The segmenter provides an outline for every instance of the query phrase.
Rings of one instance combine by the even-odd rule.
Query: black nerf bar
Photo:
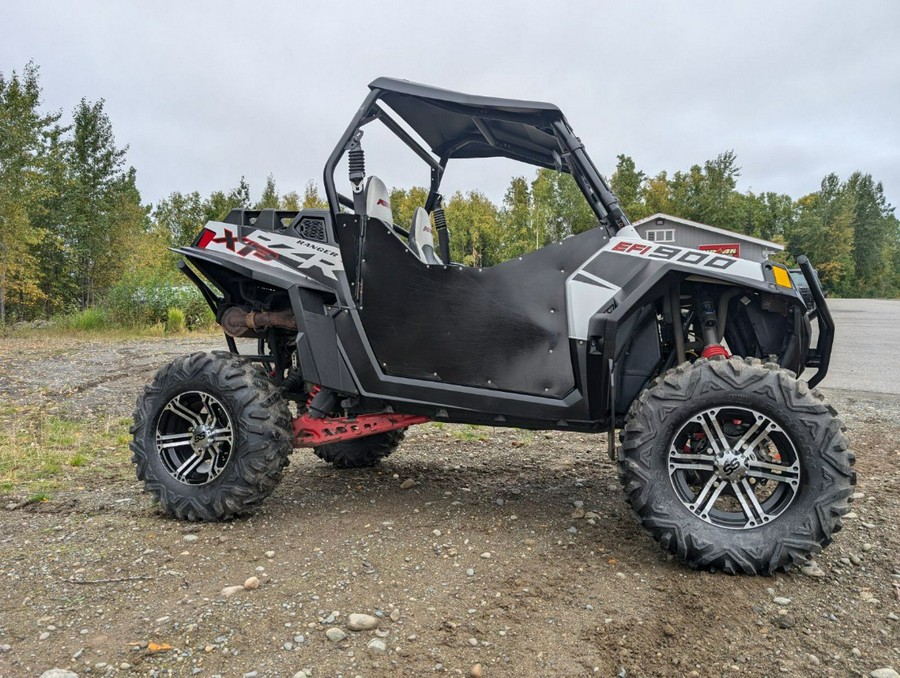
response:
[[[826,303],[822,288],[815,270],[806,256],[802,255],[797,258],[797,263],[809,287],[815,303],[815,310],[809,315],[818,321],[818,337],[815,349],[810,349],[806,363],[806,367],[815,367],[819,369],[814,376],[808,380],[808,385],[813,388],[822,381],[827,373],[830,361],[835,331],[835,324]]]

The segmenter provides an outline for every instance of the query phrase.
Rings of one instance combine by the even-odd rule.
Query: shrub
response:
[[[182,279],[174,279],[156,274],[137,272],[127,276],[109,290],[105,300],[104,306],[116,323],[128,326],[144,326],[164,323],[168,326],[170,309],[179,309],[183,315],[183,325],[190,329],[210,325],[215,322],[214,316],[200,293],[193,285]]]
[[[66,317],[64,324],[69,328],[78,331],[92,331],[101,329],[109,325],[109,319],[104,309],[94,307],[86,309]]]
[[[167,317],[165,325],[165,329],[166,333],[179,333],[185,330],[185,314],[180,308],[169,308],[167,311]]]

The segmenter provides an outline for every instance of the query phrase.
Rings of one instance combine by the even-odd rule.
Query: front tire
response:
[[[278,388],[257,368],[245,360],[226,352],[200,352],[179,358],[160,369],[138,399],[134,415],[132,450],[137,475],[167,515],[191,521],[213,521],[230,519],[250,513],[272,492],[280,480],[292,449],[289,410]]]
[[[636,399],[627,415],[618,470],[628,500],[643,526],[663,547],[691,567],[732,573],[769,574],[801,564],[831,542],[833,533],[842,527],[841,516],[849,511],[850,494],[855,483],[854,458],[843,426],[822,395],[774,364],[733,357],[685,363],[660,377]]]

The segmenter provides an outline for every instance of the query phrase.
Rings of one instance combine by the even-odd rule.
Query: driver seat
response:
[[[386,186],[382,180],[375,176],[369,176],[366,181],[365,188],[365,201],[366,205],[365,210],[367,216],[381,220],[390,228],[394,224],[390,198],[390,194]]]
[[[413,253],[417,255],[421,261],[429,265],[440,265],[443,263],[435,253],[434,240],[431,221],[428,213],[423,207],[417,207],[414,213],[409,234],[409,246]]]

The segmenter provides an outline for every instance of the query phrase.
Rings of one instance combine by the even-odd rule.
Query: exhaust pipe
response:
[[[298,325],[291,309],[268,312],[262,312],[246,311],[239,307],[233,306],[226,310],[221,319],[220,323],[227,335],[234,337],[242,337],[250,335],[257,331],[269,328],[276,328],[296,330]]]

